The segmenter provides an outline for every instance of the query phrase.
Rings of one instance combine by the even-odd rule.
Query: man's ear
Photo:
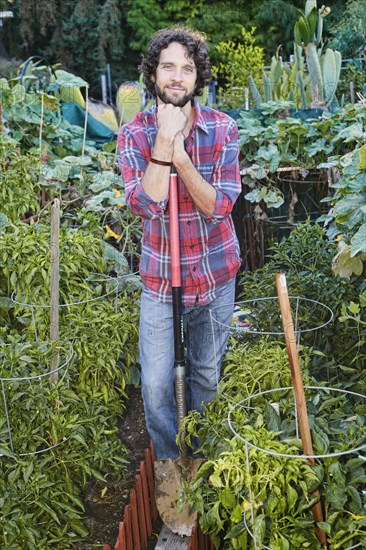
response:
[[[156,81],[155,76],[156,75],[151,75],[150,77],[150,81],[153,83],[155,83],[155,79]]]

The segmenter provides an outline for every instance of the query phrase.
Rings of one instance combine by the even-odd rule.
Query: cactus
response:
[[[263,102],[262,98],[258,89],[252,76],[250,74],[249,79],[249,87],[254,101],[257,108],[260,108]]]
[[[324,92],[324,99],[328,106],[331,104],[335,96],[335,92],[339,81],[340,72],[341,68],[341,56],[340,52],[331,50],[329,47],[321,61],[322,69]]]
[[[308,71],[310,75],[311,85],[311,107],[318,107],[327,109],[334,99],[339,77],[341,60],[340,53],[328,49],[321,61],[318,54],[321,53],[322,40],[323,22],[324,17],[329,13],[330,9],[323,6],[318,11],[316,0],[307,0],[304,13],[299,10],[299,17],[295,25],[294,32],[295,44],[304,47]]]
[[[290,66],[279,61],[278,50],[271,62],[270,71],[263,75],[264,102],[283,99],[292,101],[296,105],[306,109],[309,105],[314,108],[334,109],[338,103],[335,96],[336,89],[339,81],[341,62],[341,56],[339,52],[327,49],[325,55],[321,55],[323,19],[329,12],[329,8],[322,7],[319,11],[315,0],[307,0],[305,7],[305,12],[299,11],[299,16],[294,29],[295,40],[294,45],[294,63]],[[263,100],[252,77],[249,83],[252,96],[257,107],[261,107]],[[307,72],[305,72],[303,51],[305,53]]]
[[[268,77],[265,72],[263,75],[264,83],[264,101],[267,103],[271,101],[272,101],[272,83],[269,76]]]

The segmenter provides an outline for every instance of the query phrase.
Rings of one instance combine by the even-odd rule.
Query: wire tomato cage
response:
[[[314,455],[281,452],[255,444],[245,433],[245,427],[263,412],[265,407],[269,405],[277,416],[286,422],[288,431],[286,437],[300,442],[298,416],[293,387],[289,386],[261,391],[236,402],[227,395],[220,392],[219,383],[217,378],[218,395],[232,404],[228,414],[228,424],[232,433],[244,443],[247,478],[252,481],[252,474],[250,458],[250,448],[256,452],[285,459],[302,460],[306,462],[310,459],[318,460],[349,455],[362,452],[366,449],[365,437],[361,438],[360,444],[354,447],[347,447],[347,442],[338,441],[337,435],[329,443],[329,447],[333,447],[333,451]],[[278,341],[278,337],[284,336],[278,300],[277,297],[256,298],[236,303],[231,325],[224,325],[217,320],[221,316],[215,312],[216,307],[211,310],[211,324],[218,323],[227,333],[227,337],[231,336],[236,340],[247,343],[252,342],[258,337],[267,337]],[[298,296],[289,296],[294,316],[294,330],[298,346],[302,337],[309,340],[309,334],[322,329],[332,322],[334,315],[330,308],[318,301]],[[366,395],[339,388],[305,385],[307,400],[311,400],[311,393],[318,392],[313,400],[316,405],[313,410],[321,409],[318,397],[335,394],[334,407],[344,406],[344,410],[349,410],[350,403],[366,412]],[[256,548],[272,549],[256,537],[253,528],[255,521],[255,497],[250,480],[248,488],[249,508],[243,512],[243,523]],[[349,414],[347,418],[339,419],[340,427],[354,428],[356,416]],[[346,548],[342,545],[342,550],[352,550],[364,546],[366,541],[357,542]],[[281,395],[276,397],[276,402],[269,402],[274,393]],[[215,338],[212,344],[215,348]],[[277,437],[275,441],[282,442]]]
[[[24,395],[32,383],[48,381],[53,373],[62,374],[62,379],[58,383],[59,389],[75,356],[74,347],[75,342],[69,342],[67,347],[60,344],[58,352],[60,356],[58,367],[53,370],[47,369],[47,362],[51,353],[51,342],[40,341],[37,327],[36,310],[50,310],[50,304],[40,304],[28,303],[17,297],[14,291],[11,296],[11,301],[19,310],[30,309],[33,329],[35,340],[34,345],[28,349],[28,353],[33,354],[40,372],[30,372],[26,365],[32,357],[25,356],[21,357],[25,366],[16,370],[23,370],[23,373],[16,376],[12,374],[14,369],[9,360],[9,366],[0,371],[0,380],[1,390],[9,449],[3,446],[0,456],[7,456],[22,457],[39,454],[52,450],[68,440],[72,437],[72,433],[67,427],[62,425],[59,430],[64,433],[58,438],[46,423],[57,417],[57,410],[53,411],[50,407],[48,418],[44,419],[38,415],[39,425],[35,430],[37,443],[28,441],[29,431],[24,445],[35,448],[26,452],[24,448],[21,452],[14,448],[13,435],[13,424],[19,424],[19,419],[11,417],[12,399],[7,396],[7,386],[11,384],[15,396],[20,383],[25,385]],[[59,304],[59,308],[69,308],[106,299],[113,297],[115,311],[118,312],[118,301],[121,289],[124,290],[129,288],[136,289],[137,285],[136,273],[129,273],[115,277],[103,274],[93,273],[83,281],[92,290],[97,288],[98,295],[87,299],[82,299]],[[0,347],[0,358],[2,355],[4,364],[6,359],[6,349],[10,349],[11,344],[3,343]],[[31,390],[30,394],[36,399],[37,393]],[[23,407],[27,407],[27,403],[23,403]]]

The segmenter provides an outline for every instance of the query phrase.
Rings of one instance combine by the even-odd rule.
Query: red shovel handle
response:
[[[187,458],[187,447],[185,443],[184,434],[182,430],[184,419],[186,415],[186,390],[185,369],[184,346],[184,338],[182,304],[181,271],[180,264],[180,246],[179,229],[178,206],[178,178],[173,166],[170,176],[169,203],[170,246],[171,260],[172,284],[173,319],[174,337],[174,351],[175,391],[177,415],[178,427],[181,432],[180,443],[180,454],[181,458]]]
[[[172,170],[170,177],[169,202],[170,232],[170,244],[171,260],[172,282],[172,287],[181,287],[180,253],[179,231],[178,214],[178,175]]]

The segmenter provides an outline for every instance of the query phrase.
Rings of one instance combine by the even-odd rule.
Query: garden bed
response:
[[[86,489],[85,500],[85,522],[89,535],[86,540],[74,546],[76,550],[92,550],[108,543],[113,549],[118,535],[118,526],[123,517],[124,508],[129,503],[130,491],[135,485],[135,476],[139,469],[140,461],[144,459],[144,450],[150,446],[150,439],[146,429],[144,411],[140,388],[129,385],[127,389],[128,399],[125,412],[119,423],[120,434],[122,442],[128,449],[126,470],[121,480],[107,483],[97,480],[90,481]],[[149,541],[149,550],[155,548],[161,527],[160,518],[153,527],[153,534]]]

